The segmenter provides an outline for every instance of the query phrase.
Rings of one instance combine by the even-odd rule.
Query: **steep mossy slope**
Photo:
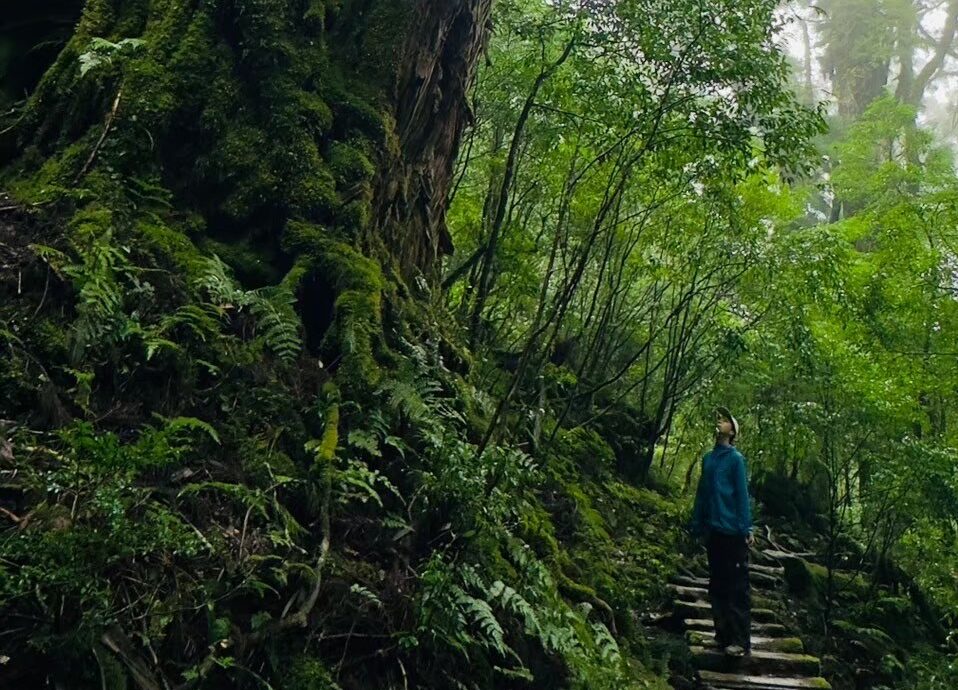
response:
[[[428,300],[428,282],[411,279],[405,258],[423,255],[420,236],[407,251],[377,220],[409,180],[395,174],[407,133],[395,123],[407,36],[431,22],[418,11],[435,3],[142,0],[135,2],[89,0],[71,39],[26,102],[0,122],[0,473],[0,611],[11,624],[0,641],[3,686],[79,688],[369,688],[652,687],[663,682],[640,621],[674,567],[678,502],[622,481],[607,440],[588,430],[560,430],[551,452],[535,461],[514,446],[477,447],[490,412],[489,397],[472,386],[469,353],[449,319]]]

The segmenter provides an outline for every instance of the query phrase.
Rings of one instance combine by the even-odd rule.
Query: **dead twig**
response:
[[[77,184],[80,180],[89,170],[92,165],[114,122],[122,96],[122,88],[119,89],[113,102],[111,110],[106,119],[104,128],[99,138],[85,163],[73,181],[73,184]]]

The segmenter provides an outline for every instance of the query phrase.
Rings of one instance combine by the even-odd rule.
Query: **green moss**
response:
[[[213,180],[225,184],[226,193],[220,208],[232,221],[244,221],[265,205],[275,203],[275,199],[280,196],[280,179],[269,163],[269,158],[262,153],[269,148],[270,138],[267,132],[254,126],[237,123],[227,131],[217,147],[201,167],[202,172]]]
[[[354,93],[350,93],[344,84],[336,84],[327,90],[327,102],[330,106],[335,116],[337,131],[344,138],[369,136],[376,145],[382,145],[386,136],[386,119],[376,107]]]
[[[609,540],[610,536],[606,528],[606,522],[601,513],[594,508],[593,501],[583,485],[573,482],[562,484],[566,494],[573,501],[575,513],[578,519],[577,523],[580,534],[584,539],[591,540],[595,539],[604,540]]]
[[[361,68],[362,81],[388,88],[392,70],[395,66],[396,48],[408,36],[417,17],[408,4],[395,2],[374,2],[370,8],[367,4],[360,15],[362,22],[362,33],[356,36],[351,46],[361,55],[361,60],[356,60],[355,57],[345,52],[344,57],[356,68]]]
[[[42,204],[70,193],[74,178],[81,170],[87,158],[93,141],[92,137],[88,137],[66,147],[60,154],[46,159],[38,170],[32,173],[16,176],[8,182],[9,191],[14,198],[25,204]]]
[[[824,610],[828,593],[828,570],[823,566],[797,558],[782,559],[785,570],[785,578],[789,591],[801,598],[807,618],[811,621],[818,621]],[[833,610],[844,616],[851,616],[858,621],[876,621],[868,616],[875,609],[865,606],[860,610],[854,604],[870,599],[868,582],[854,573],[835,570],[832,574],[833,582]],[[903,635],[913,626],[913,621],[907,616],[898,616],[903,622]],[[853,614],[848,612],[849,604],[857,611]],[[882,627],[883,623],[876,623],[877,627]]]
[[[809,594],[818,590],[820,586],[816,581],[816,577],[808,563],[800,558],[788,559],[784,562],[784,572],[786,583],[790,591],[801,596],[808,596]]]
[[[304,267],[318,271],[335,292],[334,321],[324,339],[324,348],[343,358],[339,370],[339,379],[350,386],[368,387],[373,385],[381,375],[377,356],[386,356],[386,347],[382,340],[382,295],[384,283],[379,264],[345,243],[331,238],[321,227],[299,222],[292,222],[287,226],[283,242],[285,250],[303,255],[303,265],[300,269],[300,276]]]
[[[331,672],[319,659],[314,656],[304,654],[297,657],[286,665],[284,671],[281,675],[283,679],[281,686],[282,690],[339,690],[339,686],[334,682]]]
[[[321,138],[330,132],[333,124],[333,111],[321,96],[313,92],[300,90],[297,94],[301,121],[305,129],[311,133],[314,138]]]
[[[203,256],[187,235],[182,230],[155,222],[145,220],[136,224],[134,231],[140,241],[138,249],[150,254],[158,266],[178,270],[189,281],[203,265]]]
[[[521,534],[524,541],[534,548],[540,557],[554,557],[560,552],[560,547],[555,535],[555,530],[549,513],[538,503],[530,503],[525,504],[519,515]]]
[[[372,196],[372,191],[369,185],[364,184],[358,194],[363,198],[340,207],[334,217],[337,223],[353,237],[362,237],[362,231],[369,227],[372,211],[369,202]]]
[[[340,201],[337,194],[335,181],[330,172],[317,163],[313,174],[303,175],[297,178],[290,188],[288,194],[290,206],[305,219],[328,219],[338,210]],[[305,148],[305,155],[319,158],[314,146],[310,145]]]
[[[64,327],[63,322],[48,318],[35,323],[33,327],[33,341],[41,345],[44,354],[54,361],[64,361],[69,356],[70,334]]]
[[[612,468],[614,459],[613,452],[607,443],[594,430],[581,427],[570,430],[559,430],[550,450],[549,468],[559,475],[575,476],[580,472],[593,475]]]
[[[315,453],[317,463],[326,465],[334,459],[339,440],[339,424],[340,420],[339,403],[339,393],[335,385],[330,382],[324,385],[323,392],[330,402],[325,414],[323,434]]]
[[[375,168],[366,155],[356,146],[343,142],[336,142],[331,145],[327,160],[338,182],[342,184],[351,184],[361,180],[369,180],[375,175]]]
[[[306,29],[311,35],[321,35],[325,29],[326,17],[326,3],[322,0],[309,0],[308,5],[303,15],[303,22]]]

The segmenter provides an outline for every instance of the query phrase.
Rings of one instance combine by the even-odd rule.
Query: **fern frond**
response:
[[[389,404],[392,408],[400,411],[405,414],[414,422],[422,420],[427,417],[429,410],[419,391],[412,383],[402,380],[390,380],[383,386],[384,390],[389,396]]]
[[[220,258],[215,254],[206,259],[202,270],[194,281],[194,289],[200,292],[205,292],[214,304],[222,308],[234,308],[239,309],[247,305],[248,301],[247,293],[239,288],[232,276],[230,270]]]
[[[456,585],[453,590],[456,603],[466,615],[468,622],[473,624],[481,634],[477,640],[480,644],[505,656],[512,651],[505,642],[505,633],[488,602],[470,595]]]
[[[183,431],[199,431],[208,435],[217,444],[221,443],[219,437],[214,427],[205,421],[192,417],[177,417],[167,420],[165,428],[166,433],[174,434]]]
[[[283,361],[290,362],[296,359],[302,350],[303,344],[300,334],[300,322],[294,307],[295,297],[288,286],[282,285],[263,289],[247,293],[251,311],[256,319],[266,345]]]
[[[517,616],[523,620],[525,633],[537,636],[541,635],[542,629],[534,607],[513,588],[499,580],[493,583],[488,592],[490,598],[497,601],[507,611]]]

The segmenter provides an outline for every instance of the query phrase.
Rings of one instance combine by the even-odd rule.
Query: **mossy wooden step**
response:
[[[672,580],[672,584],[679,586],[706,588],[709,583],[709,579],[705,577],[698,577],[687,575],[677,575]]]
[[[785,626],[778,623],[753,623],[751,626],[751,634],[769,637],[780,637],[785,635],[787,631]],[[683,620],[683,625],[686,630],[703,631],[714,631],[714,621],[710,618],[687,618]]]
[[[753,547],[750,551],[750,561],[754,564],[759,564],[767,566],[775,566],[780,565],[765,549]]]
[[[748,655],[739,659],[731,659],[715,647],[693,646],[691,650],[694,662],[698,669],[723,672],[777,675],[818,676],[821,672],[821,665],[818,658],[803,653],[789,653],[755,649]]]
[[[779,561],[791,558],[800,558],[806,560],[813,560],[820,555],[814,552],[787,552],[774,549],[768,549],[763,552],[769,558]]]
[[[707,618],[711,617],[711,605],[705,601],[686,601],[678,600],[674,602],[674,609],[676,613],[684,618]],[[760,623],[773,623],[778,621],[778,614],[773,610],[764,608],[753,608],[751,611],[751,617],[753,621]]]
[[[707,586],[708,582],[707,579],[704,586],[698,584],[693,586],[681,584],[670,584],[669,589],[681,598],[688,600],[694,600],[696,599],[707,600],[709,596]]]
[[[767,573],[750,568],[749,576],[751,584],[756,587],[769,589],[778,588],[783,582],[781,575]]]
[[[750,570],[749,575],[750,581],[753,587],[761,589],[774,589],[779,587],[783,581],[780,577],[755,570]],[[707,587],[709,582],[707,577],[687,575],[679,575],[672,579],[675,584],[688,586],[701,587]]]
[[[789,677],[753,675],[745,673],[728,673],[703,670],[699,674],[701,680],[707,687],[725,690],[831,690],[831,685],[822,677]]]
[[[755,563],[750,563],[749,566],[750,570],[773,576],[784,576],[784,567],[780,566],[766,565]]]
[[[751,647],[756,650],[775,651],[796,654],[804,653],[805,649],[802,640],[797,637],[783,637],[752,635],[751,640]],[[712,630],[691,630],[686,633],[686,638],[691,646],[716,647],[715,634]]]
[[[668,587],[676,594],[678,598],[684,601],[710,601],[710,596],[706,587],[698,586],[689,586],[676,584],[672,584]],[[751,596],[752,605],[758,608],[771,608],[779,603],[775,600],[771,598],[754,592]]]

